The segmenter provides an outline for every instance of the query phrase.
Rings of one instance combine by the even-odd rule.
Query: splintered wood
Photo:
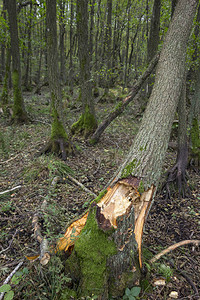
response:
[[[135,224],[134,231],[136,242],[137,240],[140,267],[142,267],[141,248],[142,242],[143,228],[146,216],[150,207],[155,189],[153,185],[146,191],[140,195],[138,191],[140,180],[137,178],[131,176],[117,182],[112,188],[109,188],[107,192],[100,201],[96,204],[97,208],[96,216],[97,222],[100,228],[105,231],[110,229],[114,226],[115,230],[118,226],[118,218],[128,215],[132,206],[134,206],[134,212]],[[62,250],[66,251],[72,246],[73,246],[81,231],[84,227],[87,219],[88,213],[86,213],[83,217],[78,220],[74,222],[68,227],[64,236],[60,238],[57,244],[57,250],[62,251]],[[123,247],[117,250],[123,251]]]

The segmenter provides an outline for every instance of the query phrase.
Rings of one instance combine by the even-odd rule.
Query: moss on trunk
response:
[[[14,99],[13,110],[13,115],[12,117],[13,121],[20,123],[23,123],[28,121],[28,117],[26,112],[24,108],[22,93],[19,80],[19,74],[17,70],[14,70],[12,74],[13,86],[13,95]]]
[[[84,136],[85,137],[87,137],[93,133],[94,133],[95,129],[97,128],[97,124],[95,116],[90,112],[89,107],[87,104],[84,112],[80,117],[78,121],[73,124],[71,130],[73,134],[80,134]]]
[[[82,282],[79,285],[79,296],[92,296],[95,292],[95,295],[99,295],[103,294],[105,289],[106,283],[108,279],[108,273],[109,269],[107,265],[107,258],[117,253],[116,245],[115,244],[111,237],[112,233],[112,230],[105,232],[99,229],[96,218],[96,208],[93,208],[90,213],[87,220],[86,224],[79,237],[75,244],[74,250],[72,254],[69,258],[66,263],[66,270],[70,270],[71,275],[72,274]]]

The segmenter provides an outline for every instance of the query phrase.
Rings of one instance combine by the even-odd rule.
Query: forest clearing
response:
[[[156,0],[138,1],[134,4],[127,0],[122,3],[117,0],[64,0],[0,1],[2,34],[0,38],[1,48],[0,99],[0,299],[97,299],[101,300],[114,299],[168,299],[200,299],[200,172],[200,133],[199,129],[200,107],[200,77],[199,58],[200,6],[198,0]]]

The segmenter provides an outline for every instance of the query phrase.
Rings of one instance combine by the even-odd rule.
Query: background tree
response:
[[[51,129],[51,133],[50,140],[47,144],[44,149],[41,150],[41,153],[50,151],[61,154],[62,159],[66,160],[67,154],[72,152],[72,148],[65,127],[63,112],[63,107],[59,77],[58,62],[57,39],[56,13],[56,0],[46,0],[46,13],[47,35],[47,46],[48,68],[48,76],[51,95],[52,124]]]
[[[18,30],[17,19],[16,0],[7,0],[6,5],[8,13],[9,24],[10,30],[11,45],[12,63],[12,70],[13,92],[14,101],[13,108],[13,113],[12,118],[15,122],[22,123],[27,122],[28,118],[27,114],[25,110],[24,102],[22,94],[21,83],[21,75],[20,56],[19,45]]]
[[[72,133],[79,133],[86,137],[92,133],[93,133],[97,126],[96,116],[95,113],[94,102],[92,96],[92,86],[90,68],[90,60],[91,56],[89,55],[88,30],[88,0],[77,0],[77,26],[78,46],[78,50],[80,70],[80,96],[82,103],[82,114],[80,118],[77,122],[72,125]]]

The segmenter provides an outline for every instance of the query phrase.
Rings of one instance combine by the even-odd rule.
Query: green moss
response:
[[[72,299],[72,297],[75,299],[77,299],[77,295],[75,291],[68,288],[65,288],[62,292],[61,296],[60,296],[59,300],[68,300]]]
[[[200,136],[198,120],[195,118],[194,117],[192,124],[191,134],[192,150],[193,154],[197,156],[200,161]]]
[[[107,189],[104,190],[99,193],[99,194],[91,203],[95,202],[98,203],[101,199],[107,192]]]
[[[137,159],[133,159],[133,161],[128,164],[123,170],[122,173],[121,178],[126,178],[130,175],[131,175],[133,170],[137,165]]]
[[[79,120],[73,124],[71,130],[73,134],[83,134],[84,137],[86,137],[92,133],[93,133],[97,126],[97,124],[95,116],[92,114],[91,114],[88,106],[86,106],[84,113],[80,116]]]
[[[19,82],[19,75],[17,70],[14,70],[12,74],[13,88],[14,103],[13,110],[13,119],[24,121],[27,117],[25,111],[24,112],[23,101],[21,89]]]
[[[145,190],[143,181],[141,180],[139,184],[138,191],[141,195]]]
[[[57,111],[55,107],[53,105],[52,109],[52,113],[53,119],[51,130],[51,138],[52,140],[60,138],[64,138],[67,142],[68,140],[68,136],[61,121],[62,120],[59,120],[58,112]]]
[[[106,262],[107,262],[107,258],[117,253],[115,242],[109,239],[108,239],[111,232],[106,233],[99,229],[96,219],[96,207],[89,213],[88,219],[84,228],[81,232],[79,239],[75,242],[74,255],[70,256],[67,262],[67,267],[72,273],[77,272],[77,260],[80,267],[79,278],[81,286],[80,289],[80,296],[88,296],[93,294],[98,295],[102,294],[107,280],[108,274],[107,275],[108,269]]]
[[[119,110],[123,110],[123,103],[121,100],[115,107],[113,111]]]

